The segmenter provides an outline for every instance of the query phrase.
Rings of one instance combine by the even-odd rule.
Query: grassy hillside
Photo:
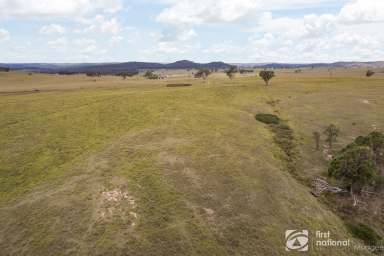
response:
[[[191,79],[188,74],[182,73],[163,81],[151,81],[135,78],[125,81],[115,77],[103,77],[95,81],[84,76],[62,76],[16,73],[0,74],[0,251],[6,255],[285,255],[284,231],[288,229],[330,230],[334,239],[351,238],[342,220],[327,206],[311,195],[305,182],[327,170],[326,163],[313,148],[312,131],[322,131],[327,124],[336,123],[342,132],[338,147],[347,144],[356,136],[371,131],[374,126],[382,130],[384,123],[383,87],[384,77],[380,74],[371,78],[341,70],[330,77],[326,70],[317,72],[298,74],[279,72],[268,89],[257,77],[238,77],[232,82],[222,75],[214,75],[206,81]],[[276,113],[293,129],[298,153],[296,174],[305,181],[301,183],[288,171],[283,151],[274,143],[272,131],[253,117],[258,113]],[[166,82],[192,82],[192,88],[165,88]],[[364,252],[333,251],[331,255],[363,255]],[[329,255],[329,250],[319,251],[310,250],[310,255]],[[379,223],[376,228],[382,230],[384,226]]]

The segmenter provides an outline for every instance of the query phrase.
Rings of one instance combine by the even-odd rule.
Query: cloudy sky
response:
[[[109,62],[132,61],[150,61],[169,62],[182,59],[187,59],[201,62],[218,61],[251,63],[262,62],[315,62],[384,60],[384,0],[0,0],[0,62]]]

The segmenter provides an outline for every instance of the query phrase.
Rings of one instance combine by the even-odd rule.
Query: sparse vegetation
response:
[[[268,86],[270,81],[274,76],[275,78],[275,72],[270,70],[264,70],[259,72],[259,76],[263,79],[266,85]]]

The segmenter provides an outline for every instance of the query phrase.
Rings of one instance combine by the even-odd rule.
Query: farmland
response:
[[[329,123],[337,125],[341,132],[335,147],[340,149],[361,135],[365,135],[374,130],[384,131],[384,74],[377,70],[373,77],[366,77],[364,69],[304,69],[299,75],[291,70],[276,70],[276,76],[268,87],[255,74],[236,77],[231,81],[222,73],[214,73],[205,80],[194,79],[188,71],[163,71],[169,76],[163,80],[148,80],[138,76],[124,80],[115,76],[92,78],[82,75],[63,76],[20,72],[0,73],[0,251],[4,255],[281,255],[285,253],[284,232],[289,229],[301,229],[330,231],[334,239],[350,238],[357,243],[363,243],[352,236],[345,224],[344,215],[325,198],[316,198],[311,194],[310,182],[314,177],[327,175],[327,164],[322,153],[314,149],[313,131],[322,132]],[[274,134],[268,126],[254,119],[257,113],[268,113],[278,115],[293,131],[295,150],[295,169],[289,169],[283,150],[274,142]],[[384,224],[382,216],[356,212],[355,216],[383,236]],[[350,251],[339,249],[331,255],[370,255],[364,251]],[[310,250],[311,255],[330,255],[328,249],[319,251]],[[177,83],[193,85],[184,87],[166,87]]]

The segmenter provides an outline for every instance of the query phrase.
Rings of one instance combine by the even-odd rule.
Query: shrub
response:
[[[354,146],[338,154],[331,163],[328,172],[330,176],[342,181],[347,186],[351,188],[351,192],[360,192],[363,186],[372,183],[377,173],[377,170],[374,164],[373,151],[369,147],[363,146]]]
[[[192,86],[192,84],[182,83],[178,83],[176,84],[167,84],[167,87],[185,87]]]
[[[352,192],[355,190],[360,193],[361,188],[366,185],[375,185],[377,189],[381,189],[383,184],[383,179],[379,176],[382,171],[384,160],[384,134],[379,132],[373,132],[366,136],[360,136],[352,143],[348,145],[338,153],[330,165],[328,172],[329,175],[344,182],[344,184],[350,187]]]
[[[371,70],[367,70],[366,75],[368,77],[370,77],[374,75],[375,73],[375,72]]]
[[[159,79],[160,77],[160,76],[156,74],[152,71],[147,71],[144,75],[145,78],[153,80],[155,79]]]
[[[290,159],[292,158],[294,154],[293,149],[294,151],[294,138],[292,129],[287,125],[283,123],[282,123],[275,125],[274,123],[271,127],[271,128],[275,135],[274,140],[276,143],[284,152]]]
[[[280,118],[278,116],[271,114],[257,114],[255,117],[257,121],[259,121],[266,124],[279,124],[280,122]]]
[[[382,239],[381,236],[376,233],[373,229],[361,223],[357,223],[357,224],[349,222],[346,223],[347,228],[355,237],[360,239],[364,241],[366,245],[367,244],[372,245],[379,245]]]

